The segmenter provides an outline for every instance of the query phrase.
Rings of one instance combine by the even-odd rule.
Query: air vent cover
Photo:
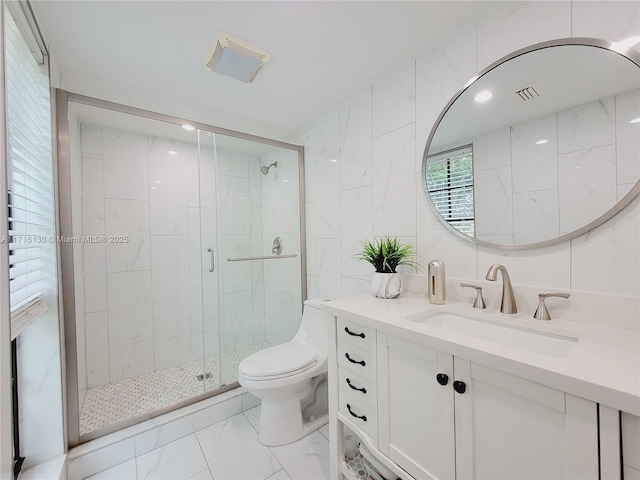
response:
[[[271,57],[270,53],[240,38],[224,32],[220,32],[214,39],[205,60],[205,67],[217,73],[229,76],[245,83],[251,83],[262,68]]]
[[[541,93],[541,89],[539,84],[536,82],[534,82],[519,89],[514,93],[523,101],[528,101],[533,100],[540,97]]]

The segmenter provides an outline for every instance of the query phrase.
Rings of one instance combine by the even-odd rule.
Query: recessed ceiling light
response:
[[[155,180],[155,183],[158,184],[161,182],[159,180]]]
[[[632,123],[640,123],[640,117],[638,117],[633,119],[629,122]]]
[[[492,98],[493,94],[492,92],[488,91],[482,91],[475,96],[474,99],[476,102],[481,103],[485,102]]]
[[[173,150],[168,150],[167,153],[171,155],[177,155],[178,153],[177,151]]]
[[[536,145],[540,145],[548,143],[548,140],[546,139],[542,139],[538,141],[537,140]]]
[[[195,129],[195,127],[191,125],[185,124],[181,125],[183,129],[184,129],[188,131],[194,131]]]

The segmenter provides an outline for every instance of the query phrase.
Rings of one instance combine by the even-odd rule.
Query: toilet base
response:
[[[260,443],[266,446],[276,446],[288,444],[296,441],[323,426],[328,422],[328,413],[307,422],[303,422],[302,418],[300,400],[299,398],[294,397],[286,400],[281,398],[273,401],[266,399],[262,399],[260,418],[258,439]]]

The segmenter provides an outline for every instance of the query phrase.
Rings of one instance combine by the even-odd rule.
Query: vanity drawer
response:
[[[375,344],[375,330],[372,328],[364,326],[338,317],[337,322],[337,337],[338,339],[346,342],[368,351],[372,351]]]
[[[339,388],[343,390],[347,393],[367,406],[373,408],[375,404],[375,393],[373,381],[357,373],[352,369],[340,366],[339,371]]]
[[[377,419],[374,410],[358,400],[343,390],[339,390],[339,412],[354,425],[372,437],[372,439],[377,440]]]
[[[338,362],[341,367],[345,367],[370,380],[374,378],[375,372],[372,353],[350,344],[343,341],[339,340],[337,345],[338,355]]]

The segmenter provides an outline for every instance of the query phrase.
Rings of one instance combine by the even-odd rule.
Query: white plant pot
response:
[[[402,281],[399,273],[386,273],[374,272],[371,284],[371,292],[374,297],[389,299],[398,297],[402,290]]]

